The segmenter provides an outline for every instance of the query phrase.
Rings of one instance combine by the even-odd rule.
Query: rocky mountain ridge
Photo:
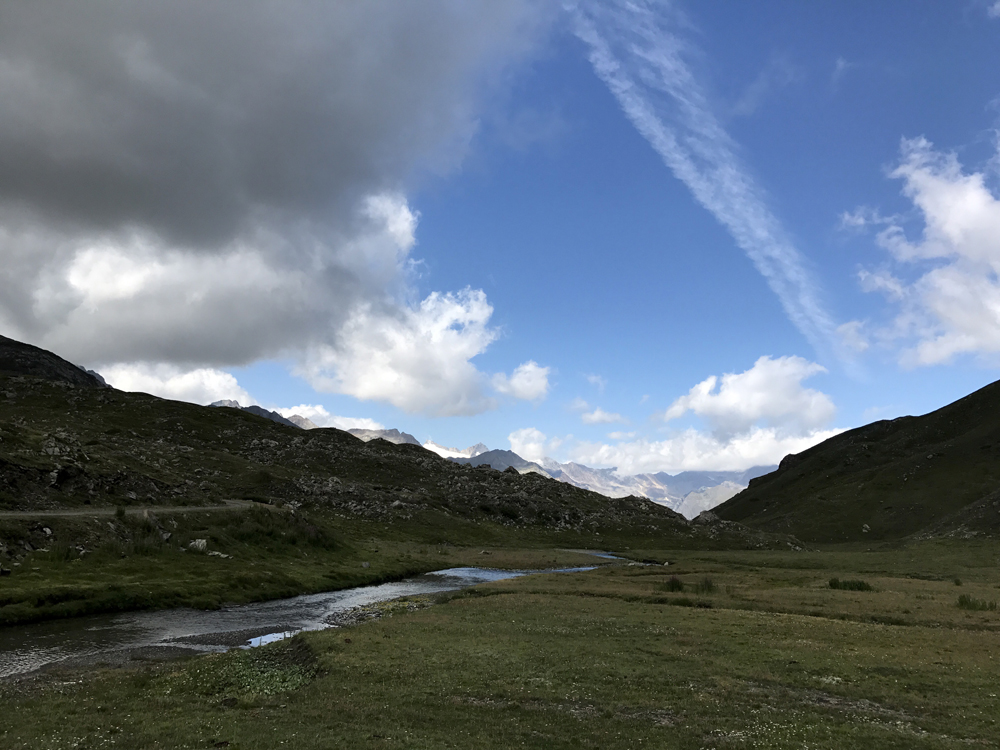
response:
[[[62,382],[85,388],[108,388],[107,384],[99,374],[71,363],[46,350],[2,336],[0,336],[0,373],[25,376],[46,380]]]
[[[312,429],[316,427],[312,422],[298,415],[286,418],[277,412],[267,410],[257,405],[241,406],[238,401],[232,400],[219,400],[208,405],[211,407],[220,407],[231,408],[247,412],[284,425],[304,429]],[[305,421],[313,427],[308,427],[304,426]]]
[[[407,444],[421,446],[420,442],[412,435],[402,432],[397,429],[369,429],[353,428],[346,431],[363,442],[368,442],[372,440],[379,439],[398,445]]]

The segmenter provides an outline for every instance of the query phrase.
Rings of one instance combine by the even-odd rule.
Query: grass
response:
[[[854,591],[873,591],[875,587],[863,580],[844,580],[834,577],[829,580],[828,585],[831,589]]]
[[[958,596],[957,606],[961,609],[975,611],[997,611],[997,601],[987,601],[983,599],[978,599],[966,594]]]
[[[485,522],[473,525],[431,513],[399,525],[340,518],[321,513],[288,513],[261,507],[246,511],[180,515],[149,520],[137,515],[95,519],[47,519],[53,533],[47,546],[30,553],[0,584],[0,626],[104,612],[175,607],[216,608],[227,603],[242,603],[390,581],[432,570],[465,565],[516,568],[552,567],[591,564],[594,558],[571,552],[551,552],[554,547],[579,547],[580,535],[514,531]],[[0,520],[0,538],[18,544],[37,522]],[[188,545],[195,539],[206,539],[208,551],[229,556],[224,558],[191,550]]]
[[[676,575],[672,575],[665,583],[661,584],[660,589],[671,592],[679,592],[684,590],[684,584]]]
[[[850,542],[869,543],[900,539],[917,534],[983,534],[994,536],[1000,531],[997,490],[1000,485],[1000,423],[995,419],[1000,407],[1000,383],[994,382],[962,399],[923,416],[884,420],[843,432],[803,452],[784,458],[778,471],[752,481],[750,487],[713,511],[723,519],[742,522],[755,528],[789,533],[809,544]]]
[[[998,747],[1000,619],[996,612],[955,608],[953,577],[960,569],[969,597],[985,598],[999,583],[996,544],[934,544],[869,552],[855,547],[807,553],[641,550],[633,557],[671,560],[670,575],[660,566],[602,568],[588,573],[533,576],[480,587],[352,629],[313,633],[258,650],[90,673],[60,672],[36,681],[0,687],[5,713],[0,722],[0,747],[19,749],[117,746],[134,748],[227,746],[236,750],[279,747],[468,748],[837,748],[949,748],[959,745]],[[870,580],[874,592],[829,589],[831,572],[843,580]],[[707,578],[714,586],[695,600],[669,585],[675,578],[692,591]],[[456,558],[479,554],[480,550],[454,548]],[[669,606],[687,599],[712,606]]]

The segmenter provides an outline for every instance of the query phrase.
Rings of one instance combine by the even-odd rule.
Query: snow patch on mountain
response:
[[[488,447],[482,443],[478,443],[463,450],[442,446],[431,440],[427,440],[423,445],[424,448],[433,452],[444,458],[473,458],[489,451]]]

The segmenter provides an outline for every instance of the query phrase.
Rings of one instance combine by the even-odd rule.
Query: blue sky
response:
[[[323,90],[347,91],[313,119],[275,119],[274,133],[309,131],[301,157],[273,138],[273,174],[300,174],[313,153],[324,172],[281,201],[249,181],[220,188],[219,195],[254,195],[254,210],[233,220],[254,225],[218,239],[178,235],[181,208],[159,223],[139,207],[95,228],[69,229],[53,197],[0,185],[4,205],[38,203],[30,221],[5,211],[9,259],[27,257],[25,236],[54,233],[70,251],[38,267],[33,295],[0,311],[0,332],[34,341],[102,369],[116,385],[197,401],[232,397],[299,411],[330,425],[382,424],[458,449],[476,443],[630,472],[741,468],[771,462],[842,430],[878,419],[928,412],[995,380],[1000,359],[1000,204],[997,200],[1000,4],[912,2],[493,3],[490,21],[443,3],[426,3],[440,21],[433,32],[410,31],[413,60],[396,59],[410,19],[351,17],[358,40],[396,40],[379,61],[348,53],[310,80],[312,101],[325,101]],[[148,35],[141,18],[127,31],[142,42],[121,59],[180,79],[195,75],[161,51],[197,42]],[[331,133],[371,110],[378,123],[345,136],[360,164],[339,156],[323,162]],[[167,187],[182,196],[198,176],[192,170]],[[179,312],[170,291],[184,287],[194,300]],[[132,77],[123,102],[153,78]],[[145,157],[150,136],[127,147]],[[122,317],[146,322],[135,331],[122,329]],[[59,71],[26,53],[27,66]],[[76,333],[85,323],[99,341]],[[197,137],[219,139],[212,125]],[[162,94],[172,108],[191,106]]]

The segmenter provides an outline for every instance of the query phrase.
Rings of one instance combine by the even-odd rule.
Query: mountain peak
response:
[[[424,448],[433,452],[444,458],[471,458],[489,451],[488,447],[481,442],[464,450],[443,446],[431,440],[427,440],[423,445]]]
[[[365,442],[380,438],[394,444],[407,444],[420,445],[420,443],[414,436],[396,429],[381,429],[377,430],[356,428],[353,428],[346,431],[350,434]]]
[[[2,336],[0,336],[0,371],[6,374],[66,383],[79,387],[96,388],[109,387],[100,375],[65,360],[53,353],[37,347]]]

